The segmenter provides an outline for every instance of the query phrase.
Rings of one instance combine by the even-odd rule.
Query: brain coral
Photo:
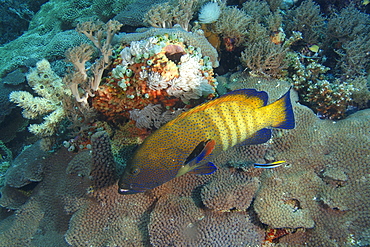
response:
[[[255,192],[259,187],[259,182],[258,178],[251,178],[250,174],[242,172],[234,172],[228,169],[215,173],[215,175],[211,181],[202,187],[201,194],[203,204],[208,208],[213,210],[218,211],[226,212],[232,210],[236,210],[245,211],[250,205],[254,197]]]
[[[155,207],[151,215],[149,227],[150,241],[153,246],[225,246],[225,244],[232,246],[256,246],[262,241],[263,231],[253,224],[250,216],[245,212],[224,213],[211,211],[205,211],[196,206],[194,200],[190,197],[175,197],[170,195],[169,197],[162,197]]]

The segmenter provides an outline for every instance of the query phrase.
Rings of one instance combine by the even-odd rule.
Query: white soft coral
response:
[[[200,23],[212,23],[216,21],[219,17],[221,13],[221,8],[217,2],[210,2],[202,6],[199,14],[198,19]]]

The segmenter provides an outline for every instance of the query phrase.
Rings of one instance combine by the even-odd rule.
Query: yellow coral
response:
[[[19,107],[23,108],[22,115],[26,118],[31,119],[35,119],[41,116],[46,115],[44,118],[44,122],[40,124],[31,124],[29,127],[29,131],[34,134],[43,137],[54,135],[60,121],[65,117],[65,112],[62,103],[62,98],[67,95],[71,96],[71,91],[63,85],[61,78],[54,73],[51,69],[48,61],[44,59],[38,62],[35,69],[31,70],[27,77],[28,83],[31,87],[40,97],[34,97],[31,93],[24,91],[14,91],[9,95],[10,101],[16,103]]]

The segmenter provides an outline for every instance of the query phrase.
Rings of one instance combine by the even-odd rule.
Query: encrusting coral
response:
[[[22,115],[26,118],[31,119],[35,119],[43,116],[44,122],[40,124],[31,124],[28,128],[31,133],[43,137],[50,136],[54,134],[59,126],[59,124],[65,117],[65,112],[62,105],[63,97],[71,95],[71,91],[63,84],[62,79],[51,70],[49,62],[47,60],[39,61],[36,66],[27,76],[28,83],[33,90],[41,97],[36,97],[26,91],[14,91],[9,96],[10,100],[15,103],[23,109]]]
[[[113,63],[113,69],[106,79],[106,83],[101,85],[96,95],[92,100],[92,106],[104,115],[110,120],[118,122],[123,118],[127,119],[135,114],[129,112],[143,109],[151,104],[161,108],[156,110],[161,113],[181,107],[180,103],[191,104],[192,100],[212,98],[215,94],[215,88],[217,84],[213,76],[212,62],[209,57],[203,56],[200,49],[186,42],[182,37],[173,33],[150,37],[139,41],[132,41],[129,45],[123,44],[116,52],[117,54]]]

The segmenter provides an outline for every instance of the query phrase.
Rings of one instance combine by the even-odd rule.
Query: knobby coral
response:
[[[63,97],[70,96],[72,92],[63,84],[62,79],[51,70],[49,62],[47,60],[43,60],[38,62],[35,68],[28,74],[27,79],[30,86],[40,97],[36,97],[26,91],[14,91],[9,96],[10,100],[15,103],[23,109],[22,115],[26,118],[31,119],[35,119],[43,116],[44,122],[40,124],[32,124],[28,127],[30,132],[36,135],[43,137],[54,135],[59,125],[59,124],[65,117],[66,113],[62,105]]]

